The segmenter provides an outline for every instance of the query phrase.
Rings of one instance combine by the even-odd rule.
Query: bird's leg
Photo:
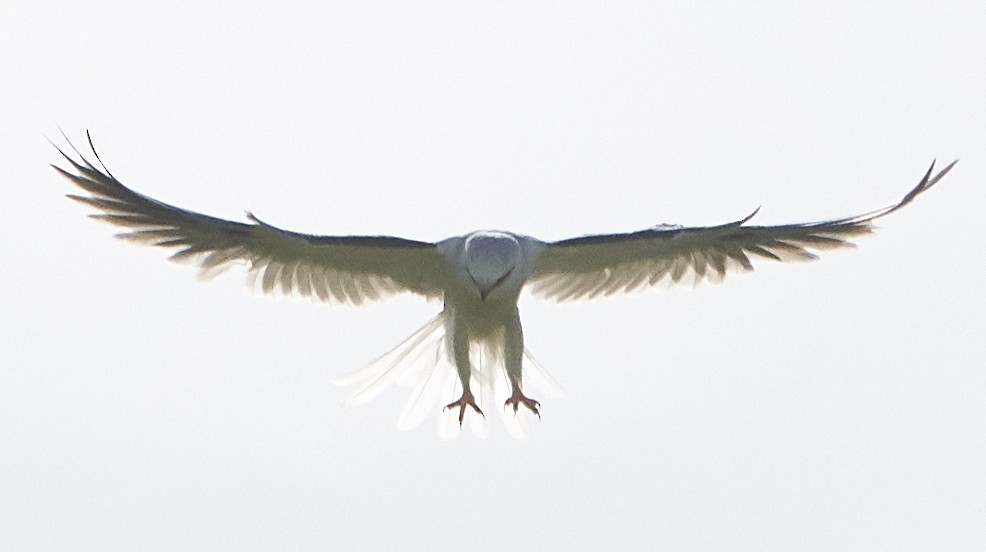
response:
[[[512,382],[512,394],[505,402],[505,407],[512,406],[515,413],[518,411],[520,405],[522,404],[540,418],[540,414],[539,410],[540,404],[539,402],[524,395],[521,390],[518,382]]]
[[[445,406],[444,410],[459,408],[458,420],[461,426],[463,422],[465,412],[467,407],[470,407],[482,416],[486,417],[475,402],[474,396],[468,388],[464,388],[463,393],[459,399]]]
[[[471,368],[469,353],[470,346],[468,333],[455,326],[459,326],[453,323],[451,330],[452,352],[459,379],[463,389],[463,393],[459,399],[445,406],[443,410],[459,408],[458,420],[461,428],[467,406],[470,407],[485,418],[483,413],[476,403],[470,388]]]
[[[539,402],[524,395],[522,391],[522,372],[524,347],[523,342],[523,334],[518,311],[516,308],[505,328],[505,349],[504,354],[506,370],[512,387],[512,394],[505,402],[504,407],[512,406],[516,414],[521,403],[540,418],[539,407]]]

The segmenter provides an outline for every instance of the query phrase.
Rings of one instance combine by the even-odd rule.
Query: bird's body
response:
[[[512,406],[515,412],[521,404],[537,415],[539,404],[522,394],[523,333],[517,305],[520,293],[544,244],[536,239],[504,232],[490,231],[477,231],[463,237],[443,241],[438,246],[448,260],[454,275],[444,293],[444,313],[446,321],[447,353],[453,360],[463,390],[461,398],[445,407],[458,408],[460,424],[468,407],[482,413],[470,390],[471,368],[470,350],[475,344],[492,353],[502,355],[502,366],[510,383],[511,395],[505,402],[505,406]]]
[[[480,231],[434,243],[380,236],[315,236],[280,230],[248,214],[253,224],[231,222],[183,210],[140,195],[84,159],[77,161],[63,152],[75,173],[54,167],[90,195],[70,197],[102,211],[92,216],[131,229],[120,237],[142,243],[179,249],[171,258],[197,261],[204,276],[211,276],[236,263],[246,263],[265,292],[294,293],[317,300],[358,304],[404,291],[443,301],[443,311],[401,344],[366,367],[338,380],[342,385],[362,380],[368,382],[350,398],[352,404],[367,401],[395,382],[415,386],[401,419],[402,427],[414,427],[437,401],[460,426],[467,417],[482,422],[494,396],[503,401],[508,429],[517,436],[525,431],[518,415],[527,412],[539,415],[539,403],[523,393],[532,384],[551,395],[558,387],[525,349],[517,303],[522,290],[550,300],[564,301],[625,293],[667,282],[721,280],[728,271],[752,271],[751,257],[783,261],[816,259],[811,251],[850,246],[848,238],[871,232],[871,221],[899,209],[939,181],[955,163],[933,175],[933,164],[919,184],[894,205],[858,216],[811,223],[771,226],[746,225],[752,216],[719,226],[689,228],[663,225],[632,233],[588,236],[552,242],[503,231]]]

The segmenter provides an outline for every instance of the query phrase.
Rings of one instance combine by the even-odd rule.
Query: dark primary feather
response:
[[[550,243],[537,260],[530,282],[531,288],[536,295],[559,301],[596,297],[631,291],[664,282],[677,283],[690,276],[696,282],[706,279],[719,282],[729,270],[749,271],[753,269],[751,257],[780,261],[806,261],[816,259],[815,251],[854,246],[847,239],[872,232],[872,221],[900,209],[939,182],[957,162],[953,162],[934,175],[934,162],[919,183],[896,204],[861,215],[818,222],[770,226],[746,226],[756,212],[738,221],[711,227],[660,227],[629,233],[587,236]]]
[[[234,263],[246,263],[260,281],[264,291],[297,292],[304,296],[322,300],[358,304],[365,300],[376,300],[393,293],[408,291],[431,297],[441,297],[441,282],[448,270],[445,260],[432,243],[385,236],[316,236],[286,231],[267,224],[248,213],[252,224],[229,221],[193,212],[164,203],[131,190],[112,176],[93,149],[102,170],[92,164],[69,143],[80,159],[79,162],[55,146],[71,166],[72,172],[52,164],[56,170],[88,194],[67,196],[101,212],[90,216],[129,229],[118,237],[139,243],[177,249],[171,258],[180,261],[197,261],[205,277],[213,276]]]

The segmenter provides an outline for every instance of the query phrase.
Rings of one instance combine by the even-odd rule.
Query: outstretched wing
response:
[[[129,229],[119,237],[139,243],[177,249],[170,259],[196,262],[201,268],[201,275],[208,278],[221,272],[233,264],[245,263],[266,292],[298,293],[312,299],[357,304],[399,292],[411,292],[430,297],[440,297],[449,272],[448,263],[433,243],[381,236],[317,236],[285,231],[265,223],[248,213],[251,224],[228,221],[192,212],[160,202],[131,190],[111,175],[93,149],[100,168],[94,166],[72,146],[81,160],[77,161],[55,146],[71,166],[72,171],[51,165],[60,173],[89,194],[67,196],[97,209],[100,213],[89,216]]]
[[[718,226],[688,228],[668,225],[631,233],[588,236],[549,243],[537,259],[528,286],[535,295],[558,302],[630,292],[646,286],[701,280],[721,281],[729,270],[749,271],[753,269],[751,257],[780,261],[806,261],[816,259],[815,251],[854,246],[847,239],[872,232],[872,221],[900,209],[937,183],[955,165],[954,161],[934,175],[934,163],[919,183],[896,204],[858,216],[810,223],[769,226],[746,225],[756,212],[741,220]]]

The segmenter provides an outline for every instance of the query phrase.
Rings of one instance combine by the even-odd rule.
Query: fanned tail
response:
[[[399,344],[362,368],[334,379],[332,383],[339,386],[349,385],[362,380],[369,380],[364,386],[353,393],[346,401],[346,405],[357,405],[365,403],[379,395],[394,383],[405,384],[410,379],[415,379],[426,365],[426,352],[437,349],[436,358],[441,357],[441,346],[444,336],[444,315],[440,313]]]
[[[364,381],[364,385],[347,398],[346,405],[360,405],[378,396],[394,384],[413,388],[398,421],[399,430],[409,430],[418,426],[435,410],[439,411],[439,433],[442,439],[454,439],[462,433],[457,412],[441,410],[443,406],[461,395],[461,385],[445,339],[447,319],[444,312],[432,319],[399,344],[362,368],[334,379],[332,383],[342,386]],[[472,376],[470,386],[485,416],[469,412],[464,421],[475,435],[485,437],[488,433],[488,417],[500,414],[509,433],[516,438],[525,438],[529,432],[532,414],[523,409],[517,412],[504,407],[504,402],[512,391],[503,358],[504,345],[502,335],[471,344],[470,357]],[[525,348],[523,366],[524,389],[539,397],[556,398],[563,395],[562,389]]]

